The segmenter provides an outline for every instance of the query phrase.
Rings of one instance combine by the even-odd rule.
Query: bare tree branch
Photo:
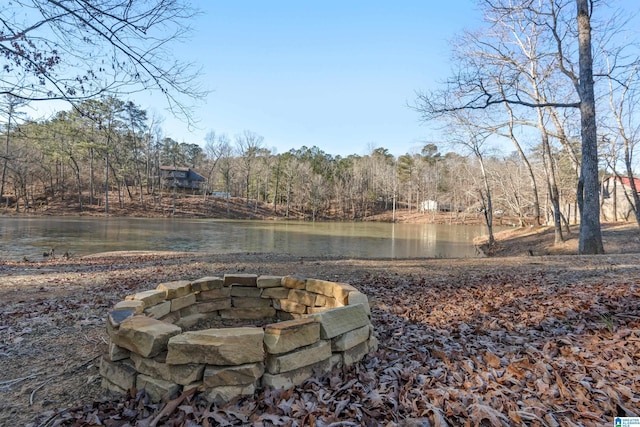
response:
[[[155,0],[144,2],[132,2],[128,0],[103,0],[99,2],[84,0],[14,0],[0,11],[0,55],[5,59],[0,72],[0,94],[8,94],[24,100],[66,100],[72,103],[102,95],[119,95],[151,89],[163,93],[172,112],[187,119],[191,118],[190,103],[207,95],[207,91],[202,89],[196,81],[199,71],[191,64],[181,63],[175,59],[173,45],[190,32],[189,21],[198,15],[185,0]]]

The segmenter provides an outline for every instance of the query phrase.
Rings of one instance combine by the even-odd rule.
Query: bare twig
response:
[[[54,425],[52,423],[61,415],[67,412],[74,411],[67,408],[68,409],[63,409],[52,414],[49,418],[45,420],[40,424],[39,423],[38,427],[46,427],[50,425]]]
[[[29,401],[29,405],[32,406],[33,404],[33,399],[36,392],[54,379],[54,377],[48,379],[34,389],[30,395]]]
[[[6,381],[0,382],[0,386],[7,387],[23,381],[29,379],[35,378],[37,374],[31,374],[31,375],[24,377],[14,379]]]

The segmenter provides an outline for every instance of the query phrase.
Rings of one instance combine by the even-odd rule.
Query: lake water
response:
[[[472,238],[487,233],[484,226],[417,224],[402,224],[359,222],[317,222],[212,220],[208,219],[173,219],[69,217],[0,217],[0,260],[22,260],[25,256],[31,260],[40,260],[44,251],[54,248],[57,256],[66,252],[78,256],[109,251],[130,250],[185,251],[222,253],[255,252],[286,253],[301,256],[332,256],[362,258],[460,258],[481,256],[472,244]]]

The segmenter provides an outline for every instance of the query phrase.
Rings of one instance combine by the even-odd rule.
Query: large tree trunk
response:
[[[597,135],[595,105],[593,73],[593,63],[591,47],[591,34],[589,0],[576,0],[577,10],[580,76],[578,88],[580,100],[582,151],[581,175],[578,187],[578,199],[580,203],[580,229],[578,254],[600,254],[604,253],[601,231],[600,218],[597,141]]]

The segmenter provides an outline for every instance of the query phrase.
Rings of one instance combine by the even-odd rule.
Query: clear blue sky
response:
[[[195,110],[198,129],[190,130],[159,107],[156,111],[164,117],[163,127],[165,134],[181,142],[202,144],[209,129],[233,137],[246,129],[262,135],[266,146],[282,153],[294,148],[317,146],[331,155],[366,154],[371,146],[388,148],[395,156],[419,150],[426,141],[437,140],[437,135],[428,127],[418,124],[419,115],[406,106],[414,101],[415,91],[431,88],[450,74],[449,57],[449,41],[459,30],[479,25],[480,16],[472,0],[429,1],[419,0],[397,2],[383,1],[262,1],[239,0],[197,2],[204,12],[194,23],[193,38],[180,49],[178,57],[202,65],[202,83],[213,92]],[[151,111],[155,102],[138,98],[132,100]]]

